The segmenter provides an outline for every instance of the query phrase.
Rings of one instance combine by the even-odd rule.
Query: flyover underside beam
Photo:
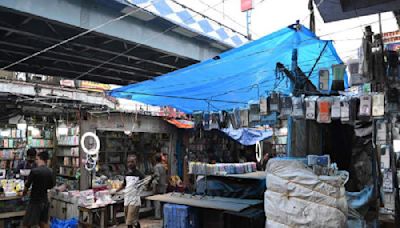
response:
[[[59,66],[62,68],[66,67],[67,68],[76,69],[83,73],[88,71],[93,68],[97,66],[96,64],[89,64],[72,60],[68,60],[59,58],[55,55],[53,56],[46,53],[46,56],[42,55],[35,58],[42,60],[41,63],[45,66],[49,65],[55,66]],[[96,70],[92,71],[94,73],[98,71],[106,71],[115,73],[119,76],[123,78],[129,79],[133,81],[136,78],[143,79],[147,80],[153,78],[153,77],[133,72],[135,71],[128,71],[117,69],[104,67],[100,67]],[[8,46],[3,46],[0,41],[0,52],[10,53],[16,56],[20,59],[31,54],[31,53],[21,50],[15,47],[11,48]],[[69,64],[66,66],[64,65]]]
[[[0,80],[0,93],[9,93],[15,95],[20,95],[34,97],[40,97],[57,98],[61,100],[66,100],[83,102],[89,104],[93,104],[102,106],[106,106],[112,109],[115,109],[115,104],[107,99],[103,96],[98,96],[92,95],[86,92],[80,91],[75,91],[59,88],[37,85],[25,83],[11,83],[7,81]]]
[[[141,21],[130,16],[118,21],[114,22],[97,30],[100,33],[123,40],[143,45],[162,52],[184,57],[199,61],[210,58],[219,54],[222,50],[212,47],[208,43],[185,37],[174,32],[165,32],[165,28],[158,24]],[[15,11],[43,18],[72,26],[77,28],[90,29],[120,16],[122,14],[115,9],[104,7],[99,5],[93,0],[77,0],[73,1],[63,0],[35,0],[33,5],[32,1],[20,0],[1,0],[0,6]],[[57,28],[49,29],[53,31],[53,35],[59,35],[60,31]]]
[[[88,44],[81,43],[83,39],[80,39],[78,44],[76,41],[68,43],[64,48],[68,48],[77,51],[84,51],[90,50],[99,55],[103,55],[109,57],[105,60],[108,60],[113,57],[119,56],[119,60],[125,59],[125,63],[129,64],[128,60],[132,60],[141,61],[142,68],[153,69],[157,71],[163,72],[177,69],[177,67],[172,65],[165,64],[161,62],[150,60],[140,58],[130,53],[124,53],[124,50],[120,50],[120,52],[114,51],[115,50],[106,49],[105,45],[97,46],[92,46],[90,41],[86,41]],[[60,42],[64,39],[57,39],[52,37],[47,34],[41,34],[40,35],[41,31],[31,31],[33,32],[19,30],[11,27],[1,26],[2,22],[0,22],[0,30],[10,32],[31,38],[40,41],[48,41],[48,43],[52,45]],[[138,50],[132,50],[133,53]]]

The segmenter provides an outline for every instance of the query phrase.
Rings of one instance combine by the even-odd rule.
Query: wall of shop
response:
[[[159,117],[145,116],[133,114],[115,113],[108,113],[110,114],[94,115],[89,115],[86,120],[81,120],[81,128],[82,136],[85,132],[108,131],[113,131],[120,132],[127,131],[149,133],[167,133],[170,137],[169,159],[170,169],[170,174],[175,175],[177,171],[175,165],[177,162],[174,155],[176,150],[177,129]],[[86,189],[90,187],[90,174],[85,170],[83,161],[81,163],[81,169],[82,171],[80,181],[81,189]],[[85,158],[84,154],[81,150],[81,159]]]

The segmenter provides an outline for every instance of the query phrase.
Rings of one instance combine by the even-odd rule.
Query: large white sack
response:
[[[266,216],[267,220],[269,220],[286,225],[290,227],[306,227],[313,228],[328,227],[337,228],[346,227],[347,215],[337,208],[326,206],[294,197],[288,197],[278,193],[266,190],[264,203]],[[275,226],[269,226],[270,228]]]
[[[345,227],[347,216],[347,202],[345,196],[345,192],[344,185],[348,177],[348,173],[338,176],[318,176],[302,162],[297,160],[272,159],[268,162],[267,171],[267,188],[264,205],[267,219],[266,227],[283,227],[287,226],[292,227]]]

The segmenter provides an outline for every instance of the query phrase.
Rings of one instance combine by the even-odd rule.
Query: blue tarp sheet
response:
[[[222,131],[230,137],[239,142],[243,145],[249,146],[250,145],[255,145],[257,141],[261,141],[265,139],[270,138],[273,134],[272,130],[261,130],[246,128],[235,129],[231,128],[225,128],[220,130]]]
[[[289,94],[289,79],[276,80],[275,68],[277,62],[282,62],[289,70],[291,65],[292,50],[298,48],[298,66],[308,75],[322,51],[321,57],[310,77],[311,81],[318,86],[318,69],[327,68],[331,71],[332,65],[342,63],[331,41],[320,40],[316,35],[302,25],[299,30],[294,29],[292,25],[264,37],[223,53],[216,57],[188,67],[158,77],[153,80],[149,80],[115,89],[110,92],[111,96],[139,101],[147,104],[161,106],[171,106],[188,113],[196,111],[210,111],[227,110],[239,107],[246,107],[248,102],[258,100],[260,96],[265,96],[274,91]],[[345,83],[347,88],[347,75],[345,75]],[[327,41],[327,48],[322,52]]]

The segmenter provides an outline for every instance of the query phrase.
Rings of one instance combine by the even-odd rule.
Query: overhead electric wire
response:
[[[74,78],[74,80],[76,80],[86,75],[108,63],[125,54],[141,46],[143,46],[143,44],[136,44],[136,45],[117,55],[111,58],[96,66]],[[158,33],[151,37],[145,40],[143,43],[147,43],[149,41],[159,37],[164,34],[176,28],[180,27],[179,25],[175,25],[168,28],[162,32]],[[186,19],[184,22],[188,21],[193,19],[193,15],[192,17]],[[214,5],[214,7],[222,3],[222,1]],[[209,8],[202,12],[204,12],[210,9],[211,8]]]
[[[227,15],[223,12],[222,12],[214,7],[212,7],[212,9],[217,12],[221,14],[225,17],[227,18],[234,23],[245,29],[246,29],[248,28],[244,25],[238,22],[234,19],[228,15]],[[204,0],[199,0],[199,2],[208,7],[211,7],[211,6],[203,1]],[[251,34],[253,34],[257,36],[260,36],[254,32],[254,31],[250,29]]]
[[[103,27],[112,23],[123,19],[124,18],[129,16],[134,13],[151,6],[155,1],[161,1],[159,0],[152,0],[148,5],[142,8],[138,8],[131,11],[116,18],[110,20],[102,24],[96,26],[90,29],[71,37],[44,49],[21,59],[4,67],[0,68],[0,70],[5,70],[11,67],[23,62],[36,56],[46,52],[64,44],[90,33],[95,31]]]

